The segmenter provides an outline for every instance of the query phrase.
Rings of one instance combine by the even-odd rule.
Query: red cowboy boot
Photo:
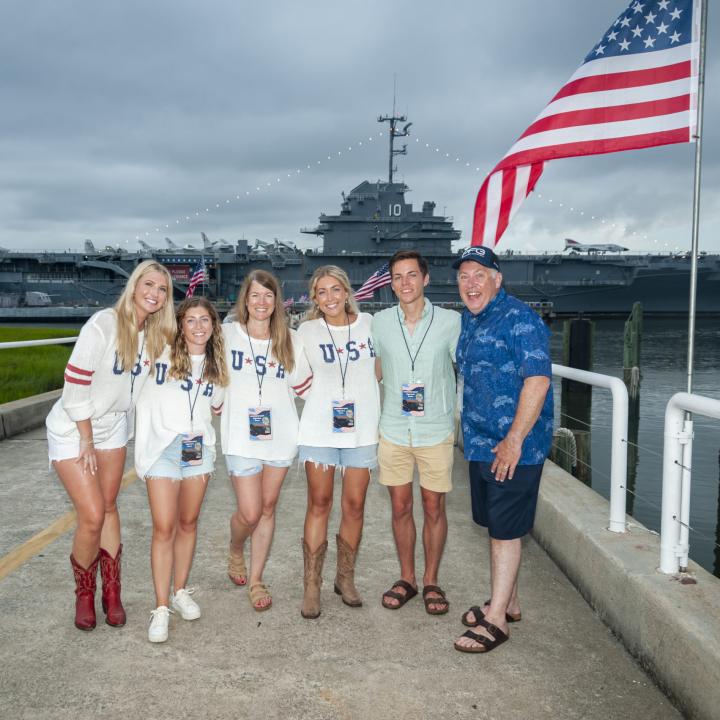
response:
[[[71,554],[70,559],[76,583],[76,591],[75,626],[79,629],[86,631],[94,629],[96,625],[95,603],[96,577],[100,556],[99,553],[87,569],[80,566]]]
[[[102,581],[102,608],[106,615],[106,624],[113,626],[123,626],[126,622],[126,614],[121,602],[121,562],[122,544],[120,544],[115,559],[104,549],[100,548],[100,566]]]

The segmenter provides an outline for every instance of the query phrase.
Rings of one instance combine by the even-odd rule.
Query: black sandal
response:
[[[479,644],[476,646],[472,646],[468,647],[461,645],[456,641],[454,644],[455,649],[461,652],[470,653],[483,653],[490,652],[509,639],[509,636],[496,626],[482,619],[477,625],[484,627],[492,637],[488,638],[487,636],[478,634],[470,630],[463,633],[462,637],[466,637]]]
[[[382,606],[388,609],[395,610],[400,608],[418,594],[418,590],[404,580],[400,579],[394,583],[390,590],[383,593],[382,598]],[[385,598],[391,598],[398,601],[398,605],[393,605],[385,603]],[[405,593],[403,594],[393,591],[396,587],[404,589]]]
[[[467,627],[473,627],[477,626],[479,620],[485,618],[485,614],[479,606],[472,606],[461,616],[461,623]],[[511,623],[521,622],[522,618],[522,613],[512,614],[506,612],[505,616],[506,622]],[[472,612],[474,614],[476,621],[475,623],[469,621],[467,615]],[[492,602],[489,600],[484,603],[489,606]]]
[[[438,585],[427,585],[423,587],[422,594],[426,612],[432,615],[441,615],[446,614],[449,610],[449,602],[446,598],[445,592]],[[439,609],[432,609],[430,605],[439,605],[444,606]],[[428,597],[428,593],[435,593],[441,597]]]

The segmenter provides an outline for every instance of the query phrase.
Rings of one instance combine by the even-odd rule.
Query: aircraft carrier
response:
[[[139,250],[129,251],[117,246],[98,249],[87,239],[82,251],[15,252],[0,247],[0,320],[40,320],[87,316],[93,310],[114,303],[134,266],[150,257],[166,265],[174,279],[176,299],[184,297],[191,274],[203,262],[208,276],[201,290],[225,309],[234,301],[243,278],[251,269],[262,268],[275,273],[282,283],[285,297],[297,301],[307,295],[309,278],[318,266],[330,263],[344,267],[356,289],[399,249],[417,249],[428,259],[431,280],[426,293],[434,302],[453,304],[459,301],[452,264],[458,253],[452,247],[461,237],[451,218],[435,214],[435,202],[425,201],[418,211],[405,199],[410,187],[393,179],[395,157],[407,153],[407,147],[395,148],[395,140],[410,134],[406,117],[394,114],[377,118],[389,124],[389,164],[387,181],[364,181],[342,197],[339,213],[320,215],[318,223],[299,232],[323,238],[322,250],[302,250],[290,242],[211,241],[202,233],[202,246],[179,246],[167,238],[164,249],[142,243]],[[575,247],[566,252],[529,255],[508,251],[499,255],[506,290],[547,313],[567,315],[581,312],[590,315],[627,315],[636,301],[641,301],[647,314],[687,315],[691,264],[689,255],[629,254]],[[698,260],[697,314],[720,314],[720,255],[702,254]],[[382,303],[394,302],[389,286],[376,291],[374,301]]]

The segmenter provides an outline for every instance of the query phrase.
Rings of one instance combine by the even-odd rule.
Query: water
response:
[[[645,318],[642,344],[642,380],[640,398],[639,444],[635,497],[628,496],[628,512],[648,527],[659,532],[662,485],[662,460],[664,415],[667,402],[674,393],[687,390],[687,321],[678,319],[653,319]],[[690,558],[720,578],[720,508],[718,496],[720,481],[720,421],[695,415],[694,420],[695,436],[693,448],[690,527]],[[694,393],[720,399],[720,319],[702,319],[697,321],[693,389]],[[594,388],[592,406],[592,488],[605,497],[609,498],[611,401],[610,391]],[[623,320],[597,320],[595,324],[593,371],[622,378],[623,338]],[[562,323],[555,323],[551,346],[553,362],[562,363]],[[560,402],[560,380],[554,382],[558,419]]]

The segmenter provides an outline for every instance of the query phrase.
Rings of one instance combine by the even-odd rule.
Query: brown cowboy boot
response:
[[[96,625],[95,601],[96,577],[100,554],[96,557],[87,569],[79,565],[71,553],[70,559],[76,583],[76,590],[75,625],[78,629],[86,631],[94,629]]]
[[[336,535],[337,547],[337,568],[334,589],[335,593],[341,595],[343,602],[350,607],[358,607],[362,606],[362,600],[354,584],[354,575],[355,563],[359,546],[354,549],[339,535]]]
[[[302,542],[304,559],[304,593],[301,614],[304,618],[311,619],[317,618],[320,614],[320,590],[322,582],[321,574],[327,547],[327,540],[322,544],[312,553],[307,543],[303,540]]]
[[[106,624],[117,627],[122,626],[126,623],[126,614],[121,601],[121,562],[122,544],[120,544],[115,559],[104,549],[100,548],[100,568],[102,580],[102,608],[106,615]]]

